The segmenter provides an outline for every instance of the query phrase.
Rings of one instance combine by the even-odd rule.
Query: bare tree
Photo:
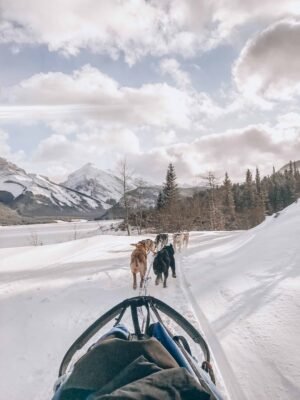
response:
[[[129,168],[128,163],[126,157],[125,157],[121,160],[120,160],[117,166],[117,170],[119,177],[120,178],[122,182],[123,202],[125,210],[125,216],[124,220],[126,231],[127,229],[128,236],[130,236],[131,232],[130,233],[129,217],[130,207],[128,193],[129,189],[129,180],[132,176],[132,172]]]
[[[224,218],[222,212],[218,203],[217,192],[218,185],[217,184],[217,179],[213,172],[209,171],[207,175],[203,177],[207,182],[208,183],[209,193],[208,192],[209,198],[209,211],[210,225],[212,230],[217,230],[224,229]]]
[[[137,197],[135,215],[136,224],[139,236],[142,232],[143,220],[143,200],[142,202],[144,191],[143,187],[144,187],[146,183],[142,178],[138,178],[137,181],[138,188],[137,189]]]
[[[29,229],[30,237],[29,242],[31,245],[36,246],[43,245],[43,242],[38,240],[40,239],[39,238],[37,232],[34,230]]]
[[[77,240],[78,238],[78,229],[77,224],[74,224],[73,227],[73,240]]]

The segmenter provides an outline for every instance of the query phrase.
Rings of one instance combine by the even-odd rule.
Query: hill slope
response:
[[[300,350],[298,345],[300,328],[299,312],[300,308],[300,277],[299,273],[300,257],[299,239],[300,235],[300,202],[293,204],[279,214],[278,218],[270,217],[260,225],[220,245],[217,234],[211,233],[211,237],[215,244],[213,247],[201,240],[203,234],[196,233],[192,239],[192,248],[182,260],[182,265],[190,298],[195,305],[204,330],[210,342],[219,366],[225,373],[224,379],[233,393],[237,382],[243,389],[243,395],[239,394],[234,398],[261,399],[297,399],[300,394],[300,379],[298,364],[300,357]]]
[[[0,157],[0,201],[10,207],[17,210],[21,215],[30,216],[64,216],[69,215],[74,216],[93,215],[97,216],[103,214],[103,207],[100,201],[77,191],[66,188],[53,182],[47,178],[40,175],[26,173],[24,170]]]

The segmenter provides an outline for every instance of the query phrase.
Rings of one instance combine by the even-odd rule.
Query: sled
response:
[[[203,336],[190,322],[174,309],[162,301],[151,296],[139,296],[124,300],[112,308],[95,321],[72,345],[64,356],[59,369],[58,379],[53,400],[100,400],[111,393],[112,398],[140,398],[144,397],[134,397],[140,388],[145,392],[145,398],[155,398],[156,390],[162,390],[160,381],[155,388],[155,378],[164,377],[163,384],[171,386],[176,381],[174,390],[180,398],[185,399],[192,398],[216,400],[224,400],[216,386],[209,348]],[[114,320],[113,326],[98,341],[94,342],[74,365],[73,361],[76,353],[81,351],[88,342],[94,341],[99,331],[112,321]],[[131,353],[138,357],[130,365],[122,366]],[[132,329],[128,330],[122,321],[129,316],[131,321]],[[191,350],[192,346],[202,357],[201,362],[197,361]],[[147,389],[154,381],[154,387],[150,397],[146,396]],[[183,332],[185,336],[173,334],[168,326],[171,322],[172,330]],[[180,381],[185,382],[184,395],[180,396]],[[147,372],[146,377],[141,376],[144,367]],[[140,349],[146,356],[135,354]],[[172,392],[173,388],[167,387],[167,393]],[[134,392],[134,396],[130,397],[130,390]],[[167,395],[163,394],[163,398],[172,398]],[[188,393],[197,393],[197,395],[188,395]],[[129,390],[128,397],[124,393]],[[149,374],[150,370],[157,373]],[[105,380],[111,379],[109,384]],[[145,379],[145,386],[141,385]],[[118,397],[119,392],[124,395]],[[123,383],[118,386],[119,381]],[[164,320],[168,321],[167,325]]]

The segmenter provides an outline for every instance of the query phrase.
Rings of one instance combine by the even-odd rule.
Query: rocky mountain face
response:
[[[118,202],[122,196],[123,188],[121,179],[111,173],[100,170],[92,164],[88,163],[68,176],[67,180],[61,184],[64,186],[83,193],[84,193],[101,202],[104,208],[108,209]]]
[[[24,170],[0,157],[0,202],[5,205],[17,211],[20,215],[27,216],[88,216],[86,217],[98,216],[104,213],[104,208],[101,201],[96,199],[89,195],[63,186],[55,183],[43,176],[34,174],[28,174]]]

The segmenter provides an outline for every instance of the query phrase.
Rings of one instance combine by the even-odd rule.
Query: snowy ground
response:
[[[300,327],[300,280],[299,276],[300,252],[300,204],[293,204],[276,218],[270,218],[257,228],[246,232],[196,232],[192,234],[188,250],[176,256],[179,275],[177,280],[170,278],[168,288],[155,287],[152,279],[150,283],[150,294],[163,300],[178,310],[195,324],[200,325],[209,342],[215,361],[221,372],[231,399],[300,399],[299,341]],[[97,317],[123,299],[134,295],[129,268],[130,244],[138,238],[104,235],[52,245],[0,249],[0,339],[1,347],[0,370],[1,377],[0,388],[1,398],[41,400],[51,398],[52,389],[62,357],[72,343]]]
[[[24,225],[4,226],[0,226],[0,248],[31,246],[36,246],[52,244],[75,240],[98,235],[108,232],[112,233],[111,226],[116,227],[122,220],[108,220],[106,221],[78,221],[70,222],[58,221],[57,223]],[[116,233],[120,235],[120,230]]]

